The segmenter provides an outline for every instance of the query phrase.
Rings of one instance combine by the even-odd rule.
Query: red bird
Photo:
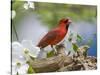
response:
[[[52,49],[54,44],[55,45],[58,43],[62,40],[63,40],[63,39],[66,35],[68,31],[69,23],[70,25],[71,21],[70,19],[61,19],[59,22],[59,23],[58,27],[48,32],[40,41],[37,46],[41,48],[42,49],[47,46],[50,45],[51,45]]]

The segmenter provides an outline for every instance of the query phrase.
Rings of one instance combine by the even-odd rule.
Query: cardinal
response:
[[[44,51],[43,53],[44,50],[43,49],[49,45],[51,45],[51,46],[53,49],[53,51],[54,49],[56,53],[56,49],[54,48],[54,44],[55,45],[62,41],[66,35],[68,31],[69,26],[71,22],[71,20],[67,18],[64,18],[60,20],[58,24],[58,27],[55,28],[48,32],[40,41],[37,46],[41,49],[40,51],[42,52],[40,52],[38,57],[42,57],[41,54],[43,55]],[[45,55],[45,54],[44,53],[44,55]]]

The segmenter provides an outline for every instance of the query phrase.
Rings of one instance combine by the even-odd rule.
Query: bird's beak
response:
[[[68,22],[69,24],[73,22],[71,21],[70,19]]]

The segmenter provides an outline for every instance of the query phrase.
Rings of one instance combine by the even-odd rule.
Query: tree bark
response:
[[[35,71],[37,73],[50,72],[65,71],[70,71],[79,70],[90,69],[91,67],[88,66],[90,62],[93,64],[91,65],[92,67],[93,68],[96,69],[96,61],[97,63],[95,56],[94,58],[92,57],[86,57],[84,61],[83,57],[82,60],[80,56],[76,57],[66,55],[65,50],[64,44],[63,46],[62,44],[57,46],[56,45],[57,53],[55,56],[47,58],[39,59],[32,60],[31,58],[29,61],[29,63]],[[86,64],[87,61],[87,66]],[[95,62],[95,66],[94,64]]]

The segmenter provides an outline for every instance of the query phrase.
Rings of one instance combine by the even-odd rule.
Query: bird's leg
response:
[[[40,51],[38,55],[37,54],[37,59],[47,58],[45,57],[47,57],[47,53],[43,48],[41,49],[40,50]]]
[[[51,47],[54,51],[56,55],[57,54],[57,50],[56,49],[52,44]]]

